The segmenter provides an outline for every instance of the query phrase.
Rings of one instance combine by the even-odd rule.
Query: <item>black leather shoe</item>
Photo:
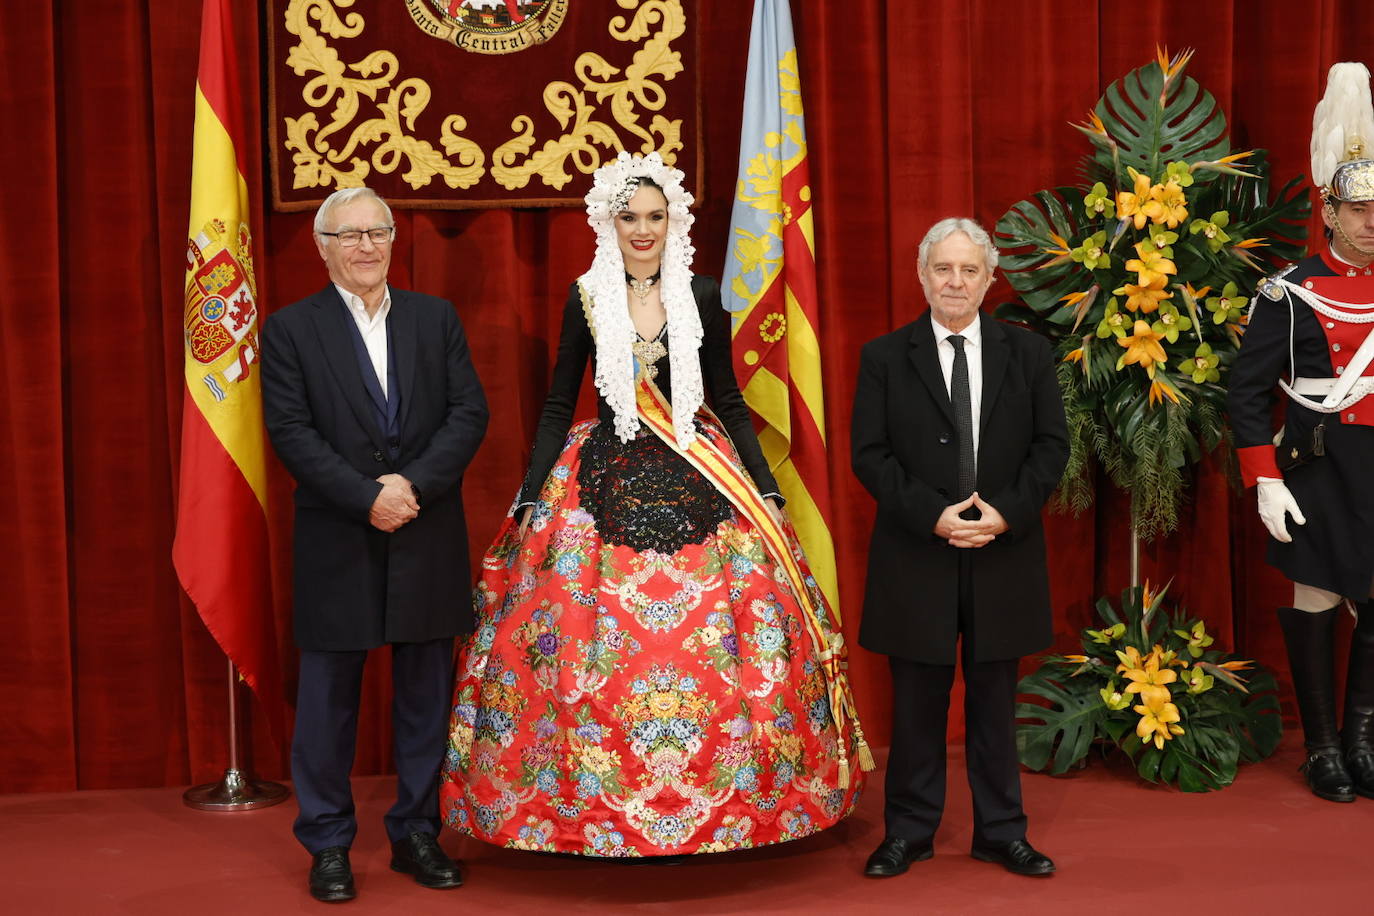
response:
[[[1348,772],[1352,780],[1354,789],[1357,794],[1369,798],[1374,798],[1374,749],[1367,747],[1361,746],[1351,748],[1346,751],[1345,760]]]
[[[1346,803],[1355,801],[1356,796],[1351,774],[1347,769],[1340,753],[1336,748],[1312,750],[1301,768],[1314,795],[1329,801]]]
[[[927,860],[933,856],[933,844],[929,841],[920,843],[897,837],[887,836],[870,856],[866,863],[864,874],[873,877],[892,877],[906,872],[912,862]]]
[[[1019,839],[1003,845],[975,845],[971,850],[971,855],[974,859],[999,864],[1015,874],[1031,876],[1047,876],[1055,872],[1055,865],[1051,859],[1036,850],[1024,839]]]
[[[462,880],[459,865],[445,854],[432,834],[415,831],[405,839],[392,844],[393,854],[390,865],[393,870],[412,875],[417,883],[425,887],[437,889],[447,889],[461,886]]]
[[[309,877],[309,891],[314,898],[323,902],[342,902],[354,899],[356,895],[354,880],[349,859],[349,848],[344,846],[333,846],[325,849],[314,855]]]

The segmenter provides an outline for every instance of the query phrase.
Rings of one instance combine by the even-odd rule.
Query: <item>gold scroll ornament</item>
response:
[[[351,9],[357,0],[291,0],[284,13],[286,31],[300,39],[289,51],[286,63],[300,77],[308,77],[301,94],[309,107],[325,113],[325,125],[314,111],[286,119],[283,146],[293,154],[293,188],[361,186],[374,168],[383,175],[404,167],[403,180],[416,190],[430,185],[437,175],[452,189],[469,189],[486,174],[487,152],[464,134],[468,122],[461,114],[447,114],[439,125],[438,145],[415,134],[433,93],[427,81],[414,77],[399,79],[402,66],[390,50],[373,50],[347,65],[329,40],[358,38],[366,28],[363,14]],[[630,17],[614,15],[606,26],[611,37],[635,48],[629,64],[622,69],[593,51],[579,55],[574,64],[576,82],[548,82],[542,93],[544,108],[564,132],[536,149],[536,117],[518,113],[510,124],[516,135],[496,146],[491,155],[491,177],[508,191],[524,187],[534,178],[556,191],[572,180],[567,162],[586,175],[631,145],[623,142],[622,131],[643,155],[656,150],[671,165],[682,144],[682,119],[668,119],[660,113],[668,99],[664,85],[683,70],[681,55],[672,45],[686,32],[686,17],[680,0],[614,0]],[[422,0],[404,0],[413,13]],[[647,127],[640,120],[651,114]]]

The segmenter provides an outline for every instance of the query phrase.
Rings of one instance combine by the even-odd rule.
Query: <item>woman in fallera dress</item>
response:
[[[732,370],[729,322],[715,280],[691,274],[691,196],[657,154],[625,154],[598,170],[586,202],[598,244],[591,268],[572,285],[564,314],[557,361],[523,486],[483,564],[475,595],[477,627],[459,662],[449,749],[441,783],[441,809],[448,825],[485,841],[508,847],[600,857],[663,856],[725,851],[793,840],[834,825],[853,809],[870,759],[842,670],[844,647],[794,536]],[[590,357],[598,394],[598,417],[572,425],[573,412]]]

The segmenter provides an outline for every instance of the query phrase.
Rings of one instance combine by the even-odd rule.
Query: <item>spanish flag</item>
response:
[[[285,709],[270,582],[265,457],[259,375],[259,318],[249,218],[249,191],[239,160],[246,147],[229,10],[231,0],[204,0],[195,108],[191,198],[183,308],[185,383],[177,519],[172,558],[180,581],[214,638],[258,697],[275,735],[283,740]]]
[[[838,619],[839,610],[833,542],[828,522],[830,503],[820,353],[814,250],[813,194],[810,183],[798,61],[788,0],[756,0],[752,23],[736,195],[731,217],[730,246],[722,284],[725,307],[733,313],[734,363],[747,403],[764,424],[758,437],[788,505],[788,511],[816,579]]]

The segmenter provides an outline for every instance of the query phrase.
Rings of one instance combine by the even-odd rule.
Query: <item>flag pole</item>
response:
[[[277,782],[253,780],[247,777],[241,765],[239,752],[238,675],[232,660],[227,660],[228,673],[229,723],[228,729],[229,763],[220,782],[201,784],[190,788],[182,795],[186,806],[199,810],[216,811],[243,811],[273,806],[285,800],[289,794],[287,787]]]

